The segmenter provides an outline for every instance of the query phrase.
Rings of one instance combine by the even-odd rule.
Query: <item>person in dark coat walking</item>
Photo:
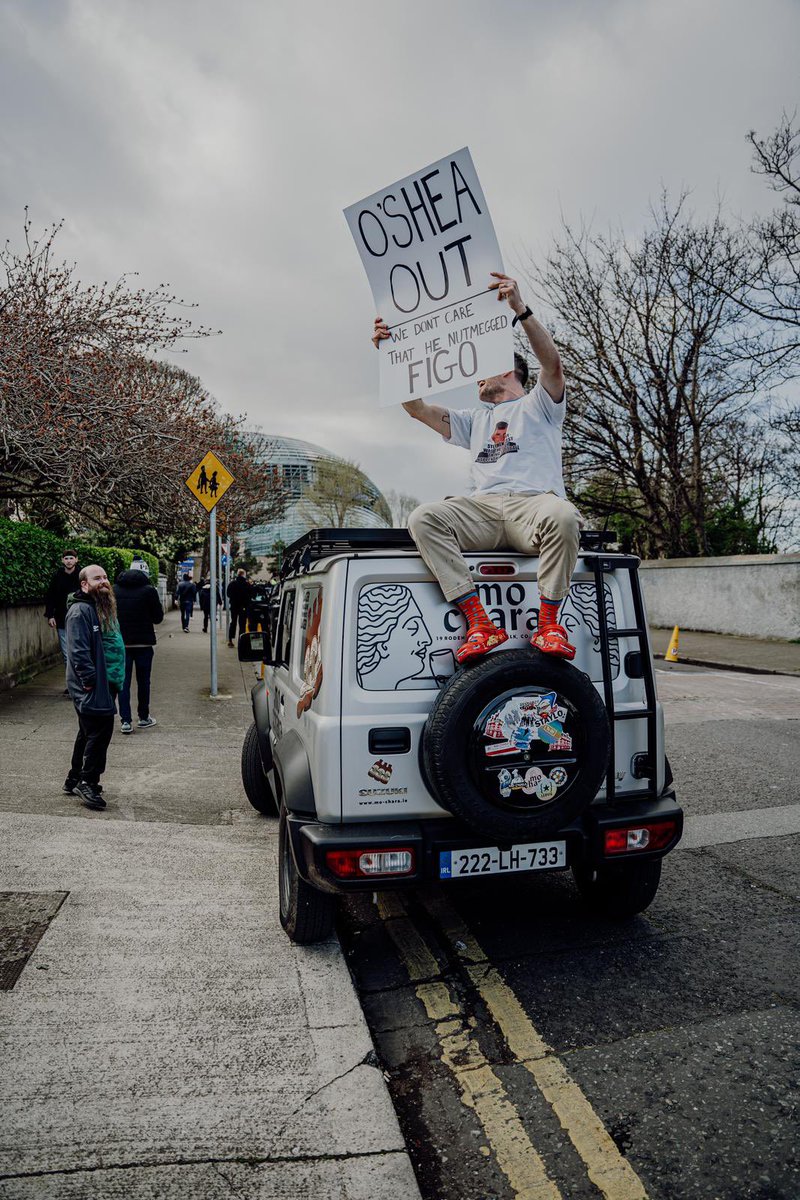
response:
[[[51,627],[57,631],[61,652],[66,666],[66,644],[65,623],[68,599],[77,589],[79,580],[78,557],[73,549],[64,549],[61,566],[52,577],[45,596],[45,608],[44,615]]]
[[[144,560],[136,559],[129,570],[119,573],[114,589],[120,628],[125,646],[126,663],[124,683],[119,696],[119,711],[122,734],[132,734],[131,686],[134,667],[136,672],[138,728],[145,729],[157,725],[150,713],[151,674],[156,640],[154,626],[162,622],[164,613],[156,588],[150,583],[148,566]]]
[[[199,591],[198,602],[203,615],[203,632],[207,632],[210,617],[211,597],[211,584],[210,579],[201,580]],[[217,605],[222,606],[222,596],[218,585],[217,588]]]
[[[190,575],[186,572],[177,590],[177,598],[181,614],[181,622],[183,631],[188,633],[190,620],[192,615],[194,603],[197,598],[197,587],[192,581]]]
[[[103,567],[94,564],[83,568],[79,575],[79,589],[71,599],[66,616],[67,666],[67,685],[77,713],[79,726],[69,771],[62,790],[68,795],[78,794],[85,807],[102,811],[106,806],[100,783],[106,764],[107,750],[113,733],[116,695],[125,681],[125,650],[117,619],[115,598]]]
[[[233,647],[236,634],[237,620],[239,627],[239,632],[243,633],[247,617],[247,611],[250,600],[251,588],[246,576],[246,571],[242,568],[238,568],[236,577],[228,585],[227,594],[230,607],[230,622],[228,632],[228,646]]]

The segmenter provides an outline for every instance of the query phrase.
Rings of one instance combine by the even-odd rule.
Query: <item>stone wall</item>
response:
[[[7,689],[14,686],[21,674],[33,674],[54,664],[61,658],[57,634],[44,619],[44,602],[40,601],[0,609],[0,689]]]
[[[56,631],[51,629],[44,617],[44,600],[0,609],[0,691],[15,686],[20,675],[27,676],[46,669],[60,660],[60,649]],[[165,613],[172,607],[172,601],[167,591],[167,577],[160,574],[154,584],[159,594]]]
[[[677,625],[685,629],[780,639],[800,639],[800,554],[785,554],[646,561],[641,564],[640,576],[650,625],[667,628]]]

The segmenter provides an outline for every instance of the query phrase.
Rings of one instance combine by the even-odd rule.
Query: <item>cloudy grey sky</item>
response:
[[[798,0],[458,0],[408,0],[388,6],[362,0],[129,0],[0,0],[0,210],[3,237],[19,238],[25,203],[37,227],[64,217],[61,249],[87,280],[138,270],[144,284],[168,281],[180,295],[199,302],[198,319],[224,336],[191,344],[179,363],[199,375],[224,406],[271,431],[305,438],[358,461],[378,484],[429,499],[459,490],[467,474],[467,453],[450,449],[398,409],[377,409],[377,359],[368,340],[373,314],[368,287],[341,209],[465,144],[470,147],[494,220],[507,269],[513,271],[550,244],[563,214],[636,231],[661,186],[692,189],[692,206],[703,214],[721,194],[733,212],[747,214],[770,203],[763,183],[750,174],[746,130],[771,131],[783,110],[797,107]]]

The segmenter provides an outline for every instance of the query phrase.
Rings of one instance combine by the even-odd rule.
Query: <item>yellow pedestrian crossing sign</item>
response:
[[[227,469],[213,452],[209,451],[195,469],[186,481],[187,486],[209,513],[227,491],[234,481],[234,477]]]

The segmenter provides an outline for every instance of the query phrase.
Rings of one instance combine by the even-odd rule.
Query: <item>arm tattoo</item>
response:
[[[441,418],[441,422],[449,428],[451,423],[449,411],[443,411]]]

